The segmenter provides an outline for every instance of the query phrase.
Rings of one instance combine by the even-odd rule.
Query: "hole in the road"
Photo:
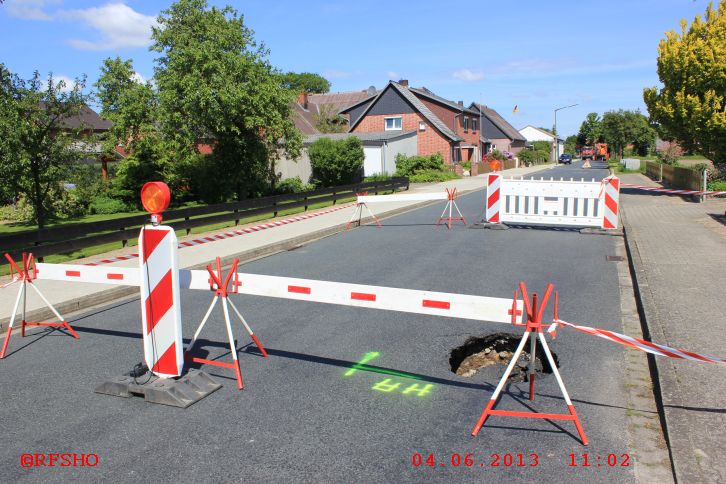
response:
[[[623,261],[625,257],[621,256],[613,255],[609,255],[605,257],[607,261]]]
[[[462,345],[455,348],[451,351],[449,360],[451,371],[460,376],[469,377],[474,375],[481,369],[493,365],[507,365],[511,360],[523,335],[504,333],[495,333],[488,335],[469,337]],[[510,381],[527,381],[527,371],[530,359],[528,342],[509,378]],[[538,340],[535,361],[535,367],[537,374],[546,373],[552,373],[552,369]],[[558,368],[560,364],[557,356],[553,351],[552,356]]]

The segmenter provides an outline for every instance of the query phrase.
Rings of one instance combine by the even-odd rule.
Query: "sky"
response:
[[[658,44],[668,30],[680,31],[680,19],[692,20],[707,9],[707,0],[571,0],[449,1],[308,0],[301,2],[278,0],[209,1],[216,6],[231,5],[244,15],[245,23],[270,50],[269,61],[280,71],[316,72],[330,80],[333,92],[363,90],[372,85],[380,89],[390,80],[407,79],[412,87],[424,87],[452,101],[479,102],[494,108],[517,129],[530,125],[552,128],[555,108],[579,104],[557,112],[557,128],[561,136],[576,134],[587,113],[636,108],[647,114],[642,98],[643,87],[659,85],[656,66]],[[0,7],[0,62],[22,77],[29,78],[34,71],[70,80],[86,74],[90,86],[96,81],[105,57],[131,58],[141,79],[153,79],[155,53],[149,51],[151,26],[172,1],[138,0],[7,0]]]

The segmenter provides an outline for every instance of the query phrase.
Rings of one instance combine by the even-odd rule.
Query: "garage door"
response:
[[[364,153],[365,157],[364,162],[364,176],[371,176],[382,172],[382,147],[364,147]]]

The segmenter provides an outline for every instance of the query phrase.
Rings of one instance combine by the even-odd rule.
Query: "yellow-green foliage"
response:
[[[686,20],[681,20],[681,34],[671,30],[659,44],[658,73],[663,89],[653,87],[644,89],[644,98],[652,119],[661,125],[667,134],[678,140],[684,149],[702,154],[718,163],[726,163],[726,1],[722,1],[715,10],[710,3],[703,17],[697,16],[689,27]]]

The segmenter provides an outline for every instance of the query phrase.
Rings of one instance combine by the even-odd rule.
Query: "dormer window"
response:
[[[384,118],[385,126],[385,131],[394,130],[402,130],[402,117],[388,117]]]

